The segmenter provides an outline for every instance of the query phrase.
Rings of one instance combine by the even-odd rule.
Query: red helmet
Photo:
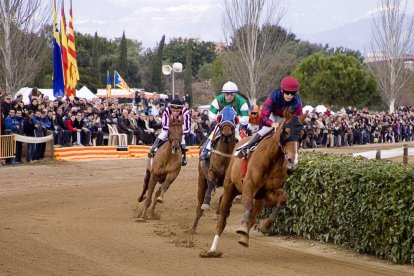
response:
[[[294,92],[298,91],[299,87],[299,83],[297,79],[291,76],[288,76],[282,79],[284,80],[281,81],[280,88],[281,90],[289,92]]]

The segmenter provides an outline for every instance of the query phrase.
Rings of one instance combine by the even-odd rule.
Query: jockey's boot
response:
[[[155,140],[149,153],[148,152],[148,157],[150,158],[154,157],[155,154],[158,148],[162,141],[161,139],[157,138],[155,139],[157,140]]]
[[[203,148],[200,156],[202,160],[205,160],[209,158],[211,153],[211,148],[210,150],[211,144],[209,148],[209,143],[211,143],[211,140],[208,138],[206,138],[206,142]]]
[[[236,150],[238,150],[238,152],[237,157],[240,158],[247,157],[249,154],[251,146],[253,146],[256,142],[260,141],[262,137],[260,134],[256,133],[249,142],[246,143]]]
[[[187,149],[185,145],[181,144],[182,156],[182,166],[186,166],[187,164],[186,155]]]

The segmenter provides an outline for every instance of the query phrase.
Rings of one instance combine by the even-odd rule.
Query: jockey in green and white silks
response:
[[[212,102],[210,106],[209,114],[209,118],[211,122],[215,122],[217,116],[222,109],[226,106],[232,106],[236,112],[239,120],[239,124],[235,127],[236,137],[239,140],[241,140],[239,133],[240,125],[244,128],[247,126],[249,119],[249,110],[248,105],[245,99],[236,92],[238,92],[238,88],[236,84],[232,82],[228,82],[223,85],[222,94],[218,95]],[[208,137],[204,147],[201,154],[201,158],[205,160],[209,158],[212,148],[211,143],[214,138],[218,136],[219,126],[218,122]]]

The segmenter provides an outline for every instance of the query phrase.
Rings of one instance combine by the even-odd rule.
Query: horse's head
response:
[[[176,154],[180,148],[183,133],[182,126],[182,116],[178,117],[180,118],[175,118],[171,117],[170,119],[169,136],[169,141],[171,145],[173,155],[174,154]]]
[[[305,134],[304,129],[303,122],[307,115],[307,113],[299,117],[297,116],[292,116],[289,111],[285,108],[284,117],[285,121],[283,125],[282,132],[280,138],[280,144],[285,155],[285,158],[287,162],[287,167],[289,172],[293,171],[298,167],[299,161],[299,149],[303,138]]]
[[[220,113],[217,117],[217,123],[219,123],[219,127],[220,133],[221,134],[220,139],[225,143],[229,143],[233,141],[235,141],[235,128],[238,123],[238,121],[237,114],[232,106],[226,106]]]

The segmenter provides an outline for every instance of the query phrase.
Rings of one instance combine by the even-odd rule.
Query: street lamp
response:
[[[162,67],[162,71],[164,75],[170,75],[172,72],[172,98],[174,99],[175,94],[174,81],[174,72],[178,73],[181,72],[182,72],[183,67],[182,63],[176,62],[177,63],[173,63],[172,67],[169,65],[163,65]]]

